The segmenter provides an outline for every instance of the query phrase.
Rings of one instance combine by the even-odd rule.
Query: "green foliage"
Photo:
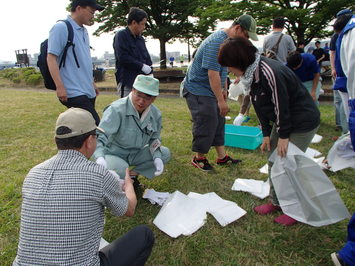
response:
[[[209,28],[215,24],[215,22],[199,24],[197,18],[195,16],[197,9],[205,8],[214,1],[210,0],[165,0],[161,1],[155,0],[151,1],[145,0],[103,0],[99,3],[107,8],[98,14],[97,21],[102,23],[94,34],[98,35],[103,32],[108,32],[116,30],[117,28],[126,26],[126,20],[130,7],[138,7],[146,11],[148,15],[147,28],[143,35],[150,36],[160,41],[160,59],[162,60],[161,67],[166,69],[166,55],[165,44],[176,39],[192,39],[198,36],[205,36]]]
[[[155,103],[162,112],[163,118],[162,143],[172,151],[172,158],[165,168],[165,172],[160,176],[149,180],[139,176],[140,181],[148,187],[160,191],[174,192],[176,190],[186,193],[192,191],[200,193],[215,192],[224,199],[233,201],[247,211],[247,216],[222,228],[210,214],[205,225],[191,236],[181,236],[176,239],[172,239],[157,228],[153,222],[161,207],[153,205],[140,197],[134,217],[116,217],[107,212],[103,238],[111,242],[138,224],[147,224],[154,232],[156,239],[152,253],[146,265],[302,265],[331,265],[330,254],[343,246],[346,239],[347,220],[319,228],[301,224],[286,228],[273,223],[273,219],[280,214],[262,216],[254,214],[252,208],[265,202],[247,193],[231,191],[231,186],[236,178],[249,178],[265,180],[267,175],[260,174],[258,169],[266,163],[266,158],[258,149],[253,151],[234,148],[227,148],[228,155],[244,160],[238,167],[220,167],[215,164],[216,154],[212,148],[207,157],[217,169],[215,174],[204,173],[191,166],[191,127],[190,114],[183,98],[166,98],[158,96]],[[58,114],[66,109],[57,99],[54,93],[39,91],[9,90],[1,89],[0,94],[0,202],[0,257],[1,265],[11,265],[17,251],[20,221],[21,191],[23,180],[31,168],[57,153],[53,139],[53,130]],[[345,169],[335,173],[325,171],[340,194],[351,214],[355,211],[355,200],[354,169]],[[334,105],[321,105],[321,125],[318,133],[324,137],[320,143],[311,146],[326,155],[333,143],[330,137],[340,134],[334,130]],[[97,100],[97,109],[100,115],[105,106],[117,99],[117,94],[100,94]],[[240,107],[234,102],[229,102],[231,116],[236,115]],[[255,113],[251,110],[250,125],[258,125]]]
[[[287,1],[271,1],[267,0],[257,1],[252,0],[240,1],[233,1],[221,0],[216,2],[204,10],[205,16],[202,17],[220,16],[220,19],[231,20],[242,13],[247,13],[251,15],[257,20],[258,29],[258,34],[266,34],[270,32],[273,18],[281,16],[287,18],[288,21],[285,26],[288,32],[296,42],[301,41],[309,42],[314,38],[320,38],[329,37],[331,33],[328,28],[330,26],[330,22],[334,19],[337,12],[344,8],[351,8],[354,10],[355,4],[355,0],[327,0],[315,1],[311,0],[295,1],[285,0]]]
[[[41,74],[39,73],[35,73],[31,74],[25,77],[25,81],[27,85],[31,85],[36,86],[41,84],[43,80],[43,78]]]
[[[4,78],[9,80],[15,84],[23,84],[31,86],[35,86],[43,84],[43,78],[41,74],[33,67],[28,67],[26,68],[15,68],[7,69],[0,71],[0,78]]]

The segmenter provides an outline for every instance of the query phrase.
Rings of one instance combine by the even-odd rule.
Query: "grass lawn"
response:
[[[172,159],[167,165],[164,174],[150,181],[140,176],[141,182],[158,191],[174,192],[178,190],[186,194],[191,191],[200,193],[215,192],[224,199],[233,201],[247,211],[247,215],[225,227],[221,227],[213,217],[209,214],[206,224],[194,234],[173,239],[161,232],[152,222],[161,208],[140,198],[133,218],[111,216],[107,211],[104,239],[112,241],[134,226],[140,224],[148,224],[155,234],[156,243],[147,265],[331,265],[330,254],[343,246],[346,236],[347,220],[331,225],[318,228],[300,224],[288,228],[272,223],[276,215],[260,216],[253,213],[253,207],[267,201],[258,199],[247,193],[230,191],[235,178],[251,178],[265,180],[267,176],[259,173],[258,169],[266,163],[266,159],[258,150],[252,151],[233,148],[227,148],[228,153],[232,156],[243,159],[243,163],[237,167],[218,167],[215,174],[206,174],[191,166],[191,128],[190,115],[183,98],[164,98],[160,97],[155,102],[163,114],[163,144],[171,149]],[[21,190],[23,180],[30,168],[56,154],[56,149],[53,139],[55,122],[58,114],[66,109],[56,99],[54,93],[47,90],[37,91],[0,89],[0,213],[0,265],[11,265],[17,251],[20,218]],[[354,176],[355,171],[350,168],[337,173],[326,172],[336,187],[351,214],[355,211]],[[340,134],[334,130],[334,111],[332,105],[321,105],[322,122],[318,133],[325,138],[319,143],[310,146],[326,154],[332,145],[331,137]],[[101,115],[104,107],[117,98],[115,94],[104,94],[97,98],[97,109]],[[231,102],[232,111],[230,115],[235,116],[239,108],[236,103]],[[257,125],[256,115],[252,112],[250,125]],[[216,159],[216,153],[212,149],[209,156],[212,162]]]

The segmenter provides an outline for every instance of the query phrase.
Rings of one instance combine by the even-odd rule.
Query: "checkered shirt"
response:
[[[104,221],[104,206],[109,207],[114,215],[122,216],[126,213],[128,206],[128,199],[120,187],[117,179],[103,167],[91,161],[87,160],[83,154],[74,150],[60,150],[57,155],[33,168],[25,178],[22,191],[23,197],[20,234],[17,256],[13,265],[100,265],[98,253],[100,239],[103,231]]]

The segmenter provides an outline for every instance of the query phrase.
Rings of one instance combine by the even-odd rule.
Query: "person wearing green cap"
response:
[[[160,134],[162,126],[162,116],[160,111],[153,103],[155,99],[159,94],[159,81],[152,76],[138,75],[133,84],[132,92],[127,96],[115,101],[105,108],[99,127],[103,129],[105,133],[98,133],[98,142],[94,157],[97,163],[102,165],[108,169],[113,170],[122,178],[124,178],[125,169],[129,167],[134,167],[130,172],[136,183],[138,174],[142,175],[148,178],[152,178],[163,173],[164,166],[170,158],[170,152],[168,148],[161,145],[161,139]]]
[[[191,162],[193,166],[204,171],[209,171],[214,169],[205,156],[213,145],[217,152],[217,165],[224,165],[228,163],[237,164],[241,160],[236,160],[227,155],[224,146],[224,131],[225,117],[228,112],[227,97],[227,68],[221,66],[218,62],[217,58],[219,49],[222,43],[228,38],[242,37],[254,40],[258,40],[256,33],[256,21],[249,15],[242,15],[235,20],[232,25],[228,28],[217,31],[204,40],[197,50],[195,57],[186,74],[184,81],[183,95],[185,98],[193,120],[193,132],[192,151],[196,153]]]

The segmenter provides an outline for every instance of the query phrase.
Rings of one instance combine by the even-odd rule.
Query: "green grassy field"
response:
[[[147,265],[332,265],[329,254],[341,248],[345,241],[347,220],[331,225],[318,228],[300,224],[287,228],[274,224],[273,220],[277,215],[260,216],[253,213],[253,207],[267,201],[258,199],[247,193],[230,191],[235,178],[251,178],[264,180],[268,177],[259,173],[258,169],[266,163],[266,159],[258,150],[252,151],[233,148],[227,148],[229,155],[243,159],[243,163],[237,167],[218,167],[215,174],[206,174],[191,166],[191,128],[190,115],[184,99],[160,97],[155,102],[163,114],[163,144],[171,149],[172,159],[167,165],[164,174],[150,181],[140,176],[140,182],[158,191],[174,192],[178,190],[186,194],[191,191],[200,193],[215,192],[224,199],[233,201],[247,211],[247,215],[225,227],[221,227],[213,217],[209,215],[206,224],[192,236],[182,236],[174,240],[154,226],[153,221],[160,210],[160,206],[152,205],[143,199],[139,199],[135,215],[131,218],[113,216],[107,212],[104,239],[112,241],[134,226],[140,224],[147,224],[155,233],[156,243]],[[47,90],[36,91],[0,89],[0,213],[0,265],[11,265],[17,251],[20,215],[22,182],[30,168],[54,155],[56,151],[53,139],[55,122],[59,113],[66,109],[56,99],[54,93]],[[355,171],[350,168],[337,173],[326,172],[336,187],[345,203],[351,213],[355,212],[354,175]],[[334,130],[334,111],[332,105],[320,105],[322,123],[318,133],[325,138],[319,143],[310,146],[326,154],[334,142],[330,138],[340,134]],[[104,107],[117,98],[114,94],[105,94],[97,98],[97,109],[101,115]],[[231,116],[236,115],[239,107],[231,102]],[[257,121],[254,112],[249,125],[256,125]],[[216,158],[216,153],[211,150],[209,157],[213,162]]]

